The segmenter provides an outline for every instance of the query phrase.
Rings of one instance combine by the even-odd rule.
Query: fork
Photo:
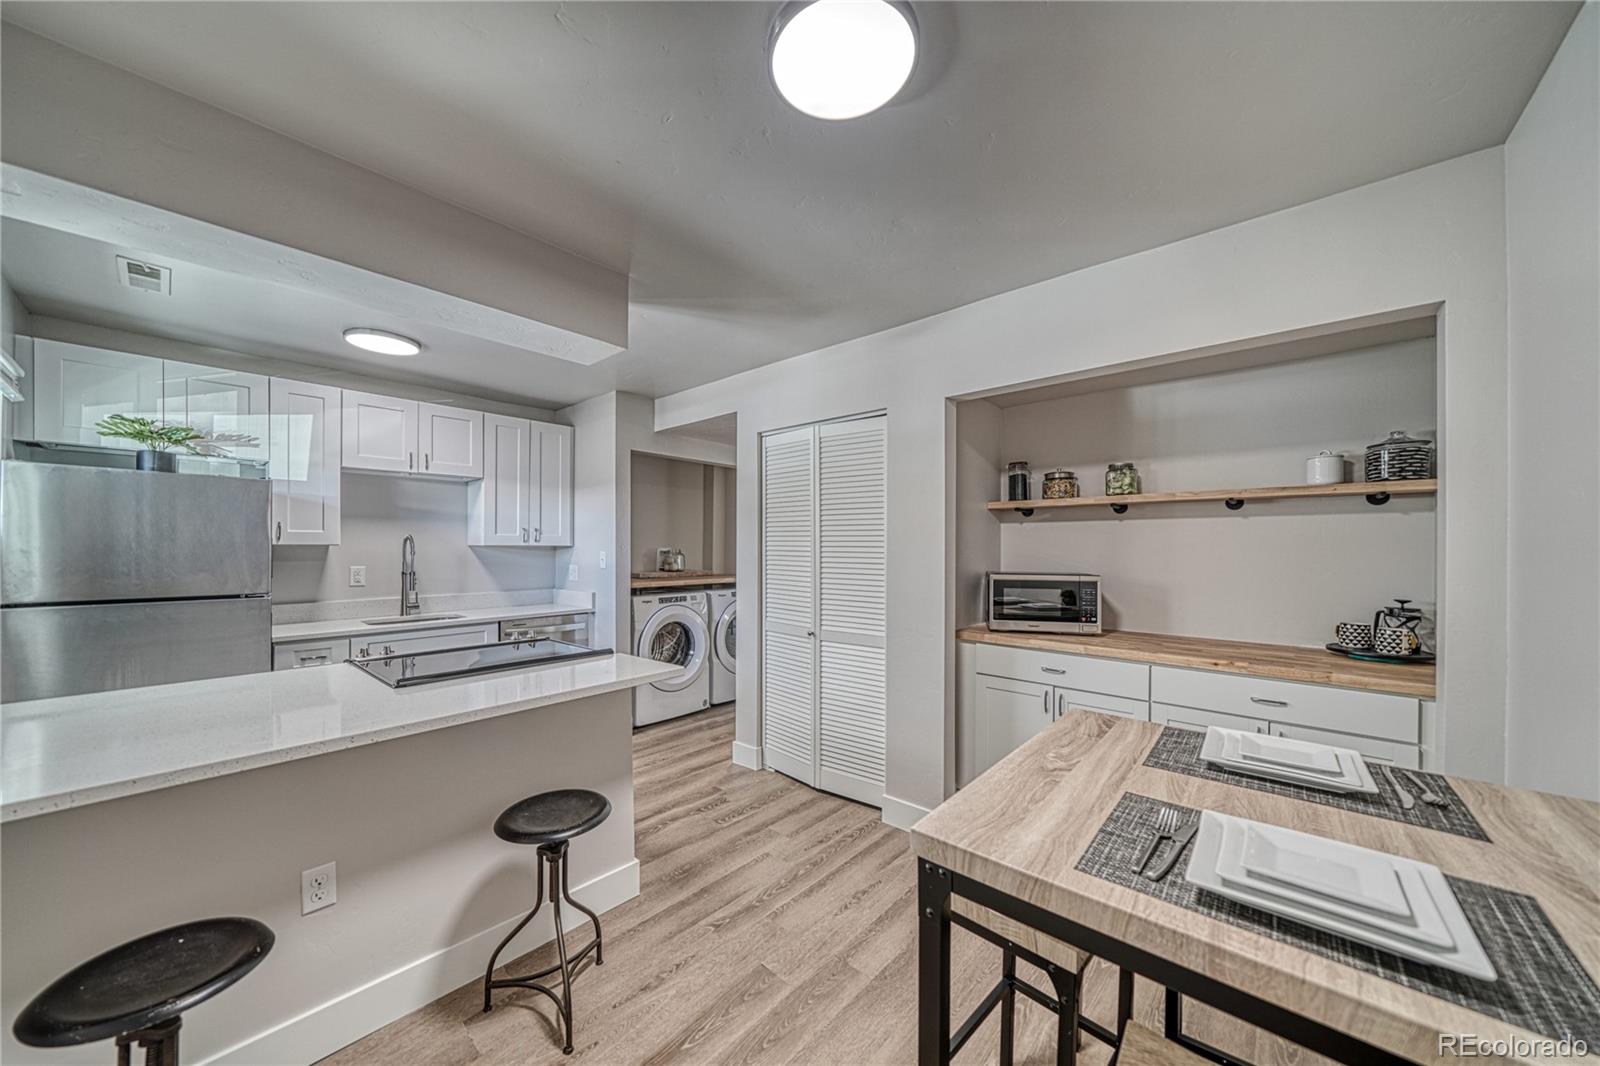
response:
[[[1408,769],[1402,769],[1401,772],[1419,792],[1419,798],[1426,804],[1437,807],[1448,807],[1448,802],[1442,796],[1431,790],[1427,783],[1414,772]]]
[[[1154,833],[1140,860],[1134,868],[1133,873],[1141,873],[1149,863],[1162,841],[1170,839],[1177,825],[1178,819],[1178,810],[1169,806],[1161,809],[1158,813]]]

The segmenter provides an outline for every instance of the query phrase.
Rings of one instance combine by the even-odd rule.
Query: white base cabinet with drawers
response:
[[[963,716],[963,727],[974,730],[972,775],[979,774],[1070,710],[1087,710],[1202,731],[1213,725],[1332,744],[1356,750],[1371,760],[1411,768],[1432,769],[1424,755],[1421,701],[1413,697],[1209,671],[1160,666],[989,644],[976,644],[967,660],[976,676],[963,689],[972,698],[972,714]]]

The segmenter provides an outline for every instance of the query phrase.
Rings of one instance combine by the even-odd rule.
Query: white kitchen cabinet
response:
[[[1421,769],[1420,751],[1417,745],[1400,744],[1381,739],[1290,725],[1283,725],[1275,722],[1270,725],[1270,734],[1294,739],[1352,749],[1360,753],[1368,761],[1384,762],[1411,769]]]
[[[189,426],[209,436],[234,437],[235,443],[219,442],[222,454],[245,461],[268,462],[270,457],[269,432],[270,387],[268,378],[263,375],[163,360],[161,421]]]
[[[351,638],[351,657],[358,659],[414,654],[423,652],[494,644],[498,642],[498,623],[480,625],[452,627],[440,629],[391,631],[368,638]]]
[[[326,640],[312,640],[278,644],[273,646],[273,671],[339,664],[350,658],[351,641],[347,638],[335,638]]]
[[[480,546],[564,547],[573,544],[572,428],[494,414],[483,415],[483,458],[482,479],[468,484],[468,545]]]
[[[483,426],[483,478],[468,484],[468,523],[467,544],[477,546],[523,546],[532,544],[532,499],[535,487],[532,471],[532,425],[529,420],[487,413]]]
[[[976,716],[978,733],[977,758],[979,772],[987,769],[1049,725],[1056,717],[1056,690],[1049,685],[979,675],[976,691]]]
[[[1420,725],[1419,702],[1415,697],[1226,673],[1162,666],[1151,667],[1151,699],[1165,704],[1200,708],[1230,714],[1316,728],[1332,728],[1345,732],[1411,744],[1418,744]]]
[[[1150,705],[1147,701],[1063,688],[1055,688],[1056,718],[1072,711],[1091,711],[1097,713],[1113,715],[1144,721],[1150,720]]]
[[[532,426],[532,447],[536,449],[537,460],[532,464],[537,487],[534,503],[532,540],[536,545],[549,547],[573,545],[574,492],[573,485],[573,427],[555,424],[535,422]]]
[[[418,454],[419,406],[417,401],[344,390],[342,425],[343,443],[342,466],[345,470],[390,473],[411,473],[421,468]]]
[[[1150,718],[1153,722],[1203,732],[1210,726],[1215,726],[1249,732],[1266,733],[1271,725],[1267,720],[1207,710],[1169,705],[1152,701]]]
[[[438,477],[456,477],[466,479],[478,479],[484,477],[484,413],[450,406],[423,402],[417,404],[418,432],[418,448],[421,456],[419,472]]]
[[[272,536],[274,545],[338,545],[341,532],[340,473],[342,402],[341,390],[331,386],[273,378],[269,385],[270,403],[269,430],[270,452],[269,475],[272,482]]]
[[[24,381],[30,401],[34,439],[41,442],[97,446],[136,451],[139,446],[127,439],[102,437],[93,429],[98,421],[115,413],[157,420],[162,419],[162,359],[45,339],[33,340],[33,373]]]

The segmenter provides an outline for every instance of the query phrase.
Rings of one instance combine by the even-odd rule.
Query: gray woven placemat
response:
[[[1199,756],[1205,734],[1196,731],[1167,726],[1144,761],[1145,765],[1170,771],[1392,820],[1483,841],[1490,839],[1468,807],[1442,775],[1411,771],[1449,802],[1447,807],[1437,807],[1417,801],[1411,812],[1402,809],[1385,775],[1372,765],[1373,776],[1380,794],[1339,794],[1229,771],[1204,762]]]
[[[1228,899],[1190,883],[1185,876],[1188,852],[1162,881],[1152,882],[1130,870],[1150,838],[1160,807],[1173,805],[1188,818],[1198,818],[1196,810],[1126,792],[1075,866],[1080,871],[1327,958],[1554,1039],[1584,1040],[1590,1047],[1600,1046],[1600,989],[1557,932],[1537,901],[1530,896],[1459,878],[1447,879],[1500,978],[1489,983],[1414,961]]]

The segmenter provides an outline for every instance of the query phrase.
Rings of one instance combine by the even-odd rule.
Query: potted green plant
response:
[[[144,417],[116,414],[103,419],[95,425],[96,432],[103,436],[132,440],[141,446],[136,455],[136,468],[140,470],[174,472],[176,468],[176,457],[170,450],[178,447],[191,454],[204,454],[197,443],[206,439],[204,434],[191,427],[160,423]]]

